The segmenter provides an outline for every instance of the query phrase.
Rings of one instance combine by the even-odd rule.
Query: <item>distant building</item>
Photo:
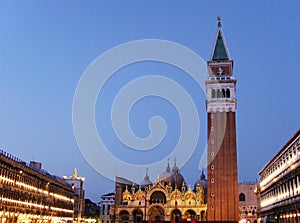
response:
[[[239,208],[240,218],[243,222],[252,223],[256,222],[257,218],[257,198],[255,192],[256,187],[257,183],[255,182],[241,182],[243,183],[239,183],[238,187],[239,195]]]
[[[77,171],[75,167],[73,174],[73,176],[66,177],[66,176],[63,177],[66,182],[71,185],[73,186],[71,187],[75,190],[75,194],[74,213],[74,218],[78,223],[81,222],[82,219],[84,215],[85,201],[84,196],[85,198],[85,192],[83,188],[83,184],[86,178],[77,176]]]
[[[112,191],[112,193],[108,193],[101,196],[100,205],[99,203],[100,213],[100,221],[103,223],[112,223],[112,215],[110,213],[111,208],[115,207],[114,206],[115,201],[115,195]]]
[[[263,168],[259,173],[260,177],[260,182],[256,190],[258,199],[258,217],[261,222],[300,222],[300,145],[300,128],[279,151]]]
[[[85,221],[94,219],[95,220],[99,219],[100,209],[99,211],[99,206],[95,203],[93,202],[89,199],[85,199],[85,203],[84,214]]]
[[[187,186],[183,176],[179,172],[179,170],[175,162],[172,171],[168,164],[165,172],[159,174],[155,183],[151,183],[147,172],[143,181],[139,184],[135,183],[123,178],[117,177],[116,181],[115,196],[116,203],[109,213],[112,215],[112,221],[118,223],[138,223],[144,221],[172,221],[176,222],[181,221],[191,221],[193,222],[206,220],[206,190],[207,182],[204,173],[202,172],[200,179],[195,182],[194,187],[190,185]]]
[[[66,222],[73,222],[74,212],[73,207],[74,209],[75,190],[61,178],[50,174],[41,168],[41,163],[33,161],[29,164],[17,158],[2,150],[0,150],[0,222],[20,222],[24,223],[37,222],[47,222],[51,223]]]

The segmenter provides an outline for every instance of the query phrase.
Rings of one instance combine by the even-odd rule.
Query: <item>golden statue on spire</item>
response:
[[[217,16],[218,27],[221,27],[221,20],[220,16]]]
[[[78,169],[74,168],[73,175],[74,178],[77,178],[77,170]]]

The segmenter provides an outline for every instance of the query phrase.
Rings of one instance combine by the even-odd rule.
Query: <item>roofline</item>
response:
[[[113,196],[116,194],[114,192],[109,192],[111,193],[107,193],[100,196],[102,197],[111,196]]]
[[[273,157],[264,167],[260,170],[259,175],[274,161],[275,161],[280,154],[297,139],[300,135],[300,127],[293,136],[289,138],[289,139],[285,144]]]

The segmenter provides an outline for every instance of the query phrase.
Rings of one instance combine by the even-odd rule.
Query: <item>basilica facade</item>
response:
[[[199,179],[193,186],[189,185],[187,186],[183,176],[179,172],[178,168],[175,163],[172,169],[168,165],[166,171],[158,175],[157,180],[153,183],[151,182],[147,172],[144,179],[139,185],[126,179],[118,177],[116,180],[116,195],[114,208],[111,209],[111,214],[113,217],[114,222],[118,222],[122,223],[129,222],[156,221],[172,221],[176,222],[185,220],[195,222],[201,220],[206,220],[206,187],[207,183],[203,171]]]

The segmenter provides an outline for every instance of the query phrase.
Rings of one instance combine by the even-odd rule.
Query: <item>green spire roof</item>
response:
[[[220,17],[218,17],[218,24],[217,37],[215,41],[213,52],[211,59],[213,61],[220,61],[229,60],[230,57],[229,54],[226,44],[226,43],[222,30],[221,26]]]
[[[222,35],[220,31],[219,30],[217,39],[216,41],[213,55],[212,59],[213,61],[224,60],[229,60],[229,58],[227,52]]]

